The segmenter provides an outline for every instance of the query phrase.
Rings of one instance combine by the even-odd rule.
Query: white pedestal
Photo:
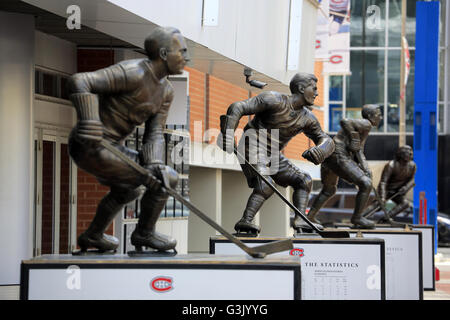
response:
[[[386,252],[385,262],[386,268],[386,300],[423,300],[423,285],[422,276],[423,272],[422,251],[422,231],[386,230],[348,230],[352,237],[356,237],[358,232],[361,231],[363,238],[379,238],[385,240]]]
[[[296,256],[300,258],[302,268],[301,289],[301,300],[383,300],[385,296],[385,252],[384,241],[379,239],[326,239],[312,236],[303,238],[293,238],[294,248],[295,249],[271,255],[272,256],[281,256],[287,259],[291,256]],[[239,254],[240,249],[223,237],[212,237],[210,241],[210,254]],[[239,238],[249,246],[255,246],[272,241],[279,240],[278,238]]]
[[[137,300],[290,300],[300,299],[300,263],[297,257],[282,258],[274,256],[263,259],[256,259],[246,256],[192,255],[182,255],[164,258],[131,258],[125,255],[97,256],[48,255],[22,262],[21,275],[21,299],[92,300],[104,299]]]
[[[430,225],[410,225],[412,231],[422,231],[422,268],[423,288],[424,290],[433,291],[435,290],[435,265],[434,258],[435,254],[434,243],[434,226]],[[376,224],[376,230],[404,230],[404,227],[394,227],[390,225],[386,224]],[[336,224],[336,228],[343,228],[348,229],[352,226],[348,224]]]

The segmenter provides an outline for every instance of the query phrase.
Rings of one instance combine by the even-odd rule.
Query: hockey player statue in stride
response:
[[[314,75],[305,73],[297,73],[290,82],[291,95],[282,94],[277,92],[265,92],[246,100],[233,103],[229,106],[226,115],[221,116],[221,134],[218,138],[218,145],[228,153],[234,152],[235,145],[234,134],[240,120],[244,115],[255,115],[245,127],[243,136],[239,142],[238,150],[244,150],[246,159],[253,157],[257,171],[271,182],[275,182],[280,186],[293,188],[293,205],[304,213],[309,199],[309,195],[312,187],[312,180],[309,174],[302,171],[290,162],[281,152],[291,139],[302,132],[317,145],[303,152],[303,157],[317,165],[323,162],[334,150],[334,144],[331,138],[322,131],[320,124],[308,107],[313,105],[317,95],[317,79]],[[253,191],[249,198],[242,217],[234,226],[238,236],[256,236],[260,231],[260,227],[253,223],[253,219],[263,204],[274,192],[261,178],[251,170],[247,164],[239,161],[249,186]],[[296,215],[294,222],[294,228],[298,230],[303,225],[301,217]],[[272,166],[276,161],[277,167]],[[278,139],[274,137],[276,131]],[[266,143],[259,143],[262,139]]]
[[[340,123],[341,128],[337,134],[333,139],[335,144],[335,152],[323,162],[321,168],[321,175],[322,189],[318,196],[314,199],[307,217],[313,222],[320,224],[316,216],[319,211],[328,200],[336,193],[337,189],[338,179],[341,178],[348,182],[357,186],[359,190],[356,196],[354,212],[351,219],[351,223],[358,228],[372,229],[376,226],[373,222],[363,217],[363,211],[367,204],[372,188],[372,174],[364,155],[364,146],[370,131],[372,127],[378,127],[382,118],[381,112],[378,105],[363,105],[362,112],[362,119],[342,119]]]
[[[410,208],[411,204],[406,198],[408,191],[414,187],[414,178],[416,171],[416,165],[413,159],[413,150],[409,145],[405,145],[398,148],[394,160],[388,162],[385,166],[382,173],[378,187],[378,192],[382,203],[381,204],[376,201],[365,210],[364,216],[368,217],[373,213],[380,209],[380,204],[384,207],[387,200],[391,200],[397,205],[388,212],[388,219],[392,219],[400,213]],[[392,223],[392,220],[388,220],[384,217],[378,222],[387,223]]]
[[[128,60],[94,72],[79,73],[72,76],[69,82],[70,98],[77,112],[78,122],[69,136],[69,153],[78,166],[96,177],[101,184],[110,187],[110,191],[100,202],[93,220],[86,231],[79,236],[78,243],[82,252],[94,247],[100,252],[115,251],[118,246],[118,239],[104,233],[118,212],[128,203],[141,195],[142,185],[146,187],[141,203],[141,212],[137,226],[131,237],[131,243],[140,252],[144,246],[160,251],[175,250],[176,240],[155,231],[155,225],[168,197],[161,185],[153,179],[136,171],[125,162],[101,145],[102,139],[130,158],[141,163],[150,174],[168,183],[172,188],[176,186],[178,177],[176,171],[164,165],[165,153],[163,131],[170,106],[174,96],[174,89],[165,76],[181,74],[189,58],[185,40],[178,29],[157,27],[145,40],[145,48],[148,58]],[[138,153],[126,148],[123,142],[137,127],[145,122],[142,150]]]

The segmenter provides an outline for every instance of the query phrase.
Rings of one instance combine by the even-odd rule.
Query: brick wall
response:
[[[109,188],[104,186],[99,183],[94,176],[81,169],[78,169],[77,180],[78,197],[77,202],[77,236],[87,229],[94,216],[98,205],[101,200],[108,192]],[[109,234],[113,234],[113,225],[112,223],[107,232]]]
[[[189,85],[190,107],[190,132],[194,141],[198,142],[202,142],[202,139],[205,127],[204,125],[205,115],[204,111],[205,107],[205,95],[206,91],[205,88],[206,74],[192,68],[186,67],[185,70],[189,72]],[[201,122],[201,130],[199,135],[194,136],[194,122]]]

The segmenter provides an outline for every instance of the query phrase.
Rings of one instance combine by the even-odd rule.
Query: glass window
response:
[[[57,77],[54,75],[46,73],[43,73],[43,94],[47,96],[57,97]]]
[[[352,72],[351,76],[347,76],[346,97],[346,104],[347,108],[356,108],[361,107],[365,104],[384,104],[384,58],[385,54],[384,50],[372,50],[370,51],[352,51],[350,56],[350,68]]]
[[[329,79],[330,86],[329,93],[329,100],[332,101],[342,101],[343,97],[342,95],[343,89],[343,76],[330,76]]]
[[[400,68],[401,50],[390,50],[388,53],[388,85],[387,100],[388,104],[387,119],[387,132],[399,132],[399,122],[400,114],[399,116],[400,93]],[[414,100],[414,71],[415,51],[410,49],[410,70],[407,83],[405,95],[406,101],[405,105],[406,127],[406,132],[413,132]]]
[[[336,132],[340,130],[340,122],[342,118],[343,110],[343,105],[341,104],[330,104],[329,111],[329,124],[330,132]]]
[[[351,0],[351,47],[385,47],[386,6],[386,0]]]
[[[389,47],[400,47],[401,45],[402,11],[402,0],[390,0],[389,5],[389,33],[388,37]],[[416,0],[407,0],[406,20],[405,27],[406,38],[410,47],[414,47],[415,43],[416,17]]]

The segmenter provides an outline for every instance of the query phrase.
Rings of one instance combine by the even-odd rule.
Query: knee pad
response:
[[[372,183],[371,179],[365,176],[363,176],[357,184],[360,189],[361,190],[366,191],[370,191],[372,188]]]
[[[295,183],[292,187],[295,189],[301,189],[307,191],[308,193],[311,192],[312,188],[313,181],[310,175],[305,173],[301,175],[300,175],[295,179]]]
[[[254,188],[254,192],[261,195],[262,196],[266,199],[268,199],[274,192],[270,187],[270,186],[263,181],[258,176],[256,184],[256,187]],[[272,182],[270,178],[269,177],[269,182]]]

